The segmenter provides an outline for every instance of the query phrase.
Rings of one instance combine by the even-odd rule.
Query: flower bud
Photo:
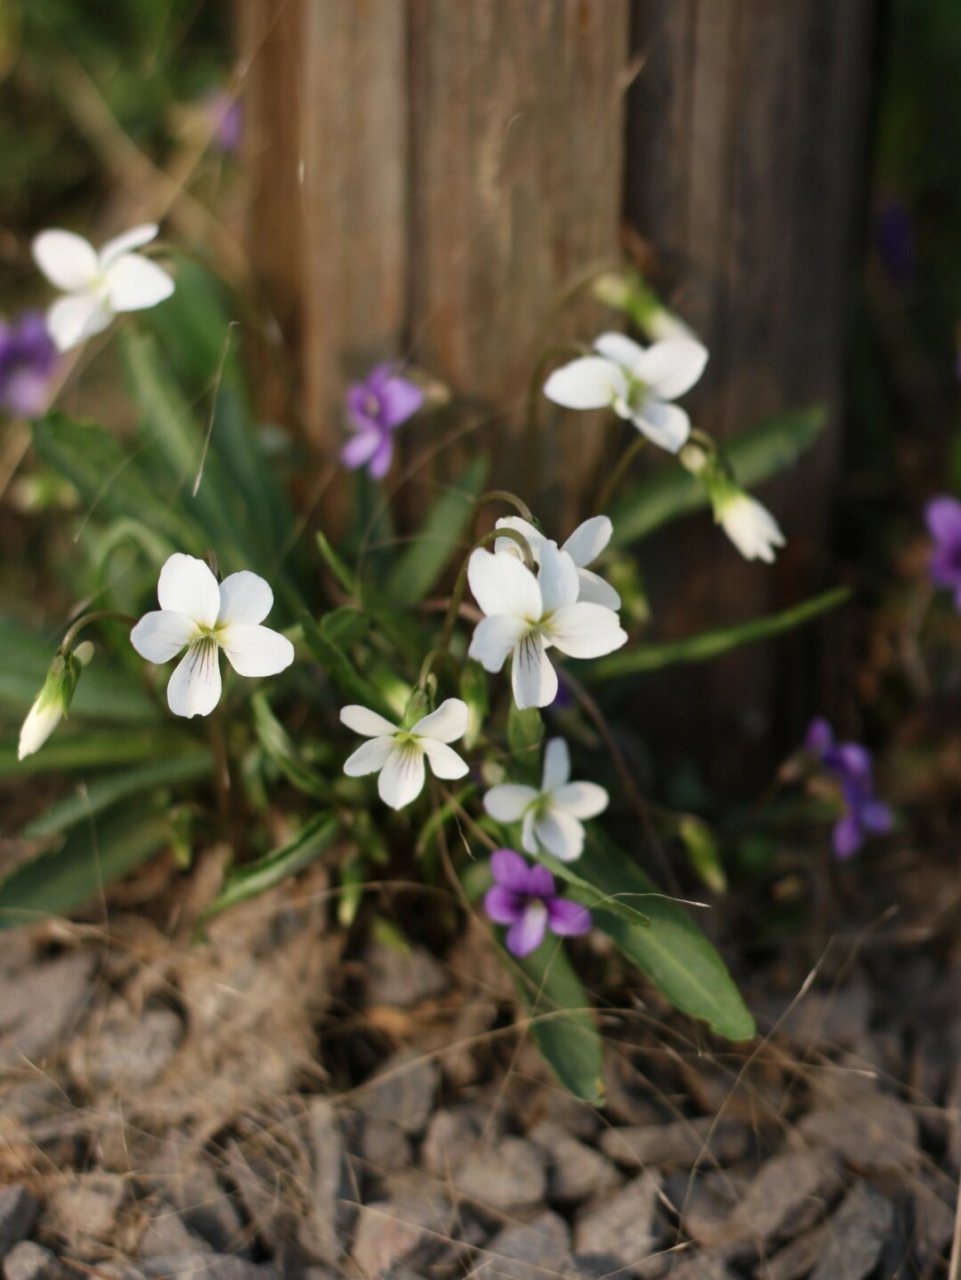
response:
[[[44,683],[35,699],[21,728],[18,749],[18,759],[22,760],[37,751],[46,741],[63,718],[67,716],[81,670],[93,655],[93,646],[88,642],[83,642],[76,651],[66,650],[58,651],[51,664]]]

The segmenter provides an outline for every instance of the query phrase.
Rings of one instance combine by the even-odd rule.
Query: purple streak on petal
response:
[[[345,466],[351,469],[356,469],[368,463],[372,457],[382,445],[382,437],[375,431],[363,431],[355,435],[346,443],[341,452],[341,459]]]
[[[392,377],[384,385],[381,391],[382,412],[384,425],[390,429],[394,429],[409,418],[421,408],[425,399],[423,391],[413,383],[401,377]]]
[[[833,845],[836,856],[841,859],[847,859],[857,852],[863,842],[863,835],[859,824],[854,814],[846,814],[835,826],[833,832]]]
[[[543,865],[535,864],[529,870],[529,887],[528,891],[532,896],[536,896],[546,900],[556,895],[556,887],[553,875]]]
[[[530,866],[520,854],[510,848],[501,848],[492,853],[490,861],[491,870],[496,883],[516,893],[526,895],[530,893]]]
[[[819,757],[832,747],[834,742],[834,736],[830,725],[826,719],[819,717],[814,720],[809,727],[805,739],[805,747],[807,751]]]
[[[547,904],[549,925],[553,933],[560,936],[582,935],[591,929],[591,914],[585,905],[560,898],[553,898]]]
[[[506,936],[506,946],[513,955],[522,957],[534,951],[543,940],[547,921],[547,910],[542,902],[534,901],[527,905],[520,919],[511,925]]]
[[[484,904],[487,915],[494,921],[501,924],[512,924],[519,920],[524,910],[524,901],[517,893],[501,885],[494,885],[485,896]]]
[[[382,439],[376,451],[370,460],[369,471],[370,476],[377,480],[383,479],[389,470],[393,454],[393,444],[391,438],[388,436]]]

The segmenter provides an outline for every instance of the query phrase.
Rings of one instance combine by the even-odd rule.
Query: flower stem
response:
[[[600,513],[604,513],[610,500],[624,478],[631,464],[648,443],[646,437],[639,433],[621,455],[618,461],[609,474],[599,493],[593,509]]]
[[[516,495],[506,490],[498,489],[486,492],[478,497],[475,502],[475,517],[482,507],[493,502],[502,502],[513,506],[520,516],[529,523],[534,524],[534,517],[528,506]]]
[[[123,622],[133,626],[138,620],[130,615],[113,611],[94,611],[83,615],[69,627],[61,642],[60,649],[69,649],[80,632],[88,625],[95,622],[108,621]]]

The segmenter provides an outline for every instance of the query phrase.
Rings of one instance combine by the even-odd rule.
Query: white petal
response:
[[[558,684],[557,675],[546,653],[543,637],[536,631],[530,631],[522,640],[514,652],[512,667],[512,687],[516,705],[521,709],[546,706],[552,703],[557,694]]]
[[[423,789],[425,778],[424,754],[417,745],[412,744],[396,745],[380,774],[378,784],[378,791],[382,800],[394,809],[400,809],[416,798]]]
[[[222,686],[219,664],[219,650],[214,642],[194,642],[174,671],[167,685],[167,698],[170,709],[174,714],[190,718],[196,715],[209,715],[219,702]]]
[[[365,742],[350,755],[343,765],[343,772],[350,777],[364,776],[382,770],[396,746],[393,736],[383,736],[370,739]]]
[[[655,444],[669,452],[676,453],[686,441],[690,433],[690,421],[687,412],[678,406],[650,397],[638,410],[631,414],[631,420],[637,429]]]
[[[530,805],[537,800],[539,794],[534,788],[518,784],[502,784],[489,789],[483,797],[484,807],[489,816],[502,823],[511,823],[519,820]]]
[[[522,847],[528,854],[535,855],[539,852],[539,846],[535,832],[535,809],[530,809],[523,815],[522,826]]]
[[[63,707],[60,701],[41,701],[39,696],[32,705],[22,725],[18,742],[18,760],[22,760],[38,751],[51,735],[63,717]]]
[[[641,345],[624,335],[616,332],[606,332],[598,337],[593,344],[596,350],[603,356],[635,374],[640,363],[645,354],[645,350]]]
[[[50,336],[60,352],[64,352],[106,329],[113,319],[113,313],[93,295],[77,294],[59,299],[50,306],[46,314],[46,324]]]
[[[216,623],[220,606],[220,595],[216,578],[207,564],[201,559],[182,553],[175,553],[170,556],[161,569],[158,585],[158,599],[162,609],[184,614],[203,627],[212,628]]]
[[[586,356],[578,359],[554,371],[545,382],[543,390],[546,397],[561,406],[574,409],[591,409],[610,407],[616,398],[625,396],[628,388],[626,376],[618,365],[600,356]]]
[[[157,224],[152,223],[140,225],[106,242],[100,249],[99,258],[101,269],[108,267],[114,261],[133,250],[140,248],[154,240],[158,234],[159,228]]]
[[[761,503],[747,494],[740,493],[722,506],[719,518],[725,531],[742,555],[748,560],[759,559],[771,564],[774,559],[774,548],[785,545],[785,538],[773,516]]]
[[[660,398],[672,400],[688,391],[700,379],[708,358],[708,350],[697,341],[668,340],[656,343],[645,351],[636,372],[639,378]]]
[[[584,831],[580,822],[569,814],[551,808],[534,821],[534,833],[539,844],[545,851],[565,862],[573,861],[582,854],[584,842]]]
[[[469,721],[469,711],[467,705],[459,698],[448,698],[433,712],[424,717],[412,726],[411,732],[420,737],[437,740],[442,743],[449,743],[462,737],[467,729]]]
[[[579,819],[587,819],[598,815],[608,807],[609,797],[605,789],[597,784],[585,781],[568,783],[556,789],[552,796],[552,807],[570,814]]]
[[[343,724],[355,732],[371,738],[383,735],[391,736],[397,732],[397,726],[393,724],[377,713],[356,703],[341,708],[340,719]]]
[[[530,547],[534,561],[538,562],[541,548],[546,540],[544,535],[531,524],[519,517],[504,517],[497,520],[495,528],[509,528],[522,535]],[[506,551],[517,556],[521,555],[521,548],[517,542],[509,538],[499,538],[494,542],[495,555]]]
[[[578,602],[597,604],[615,611],[621,608],[621,599],[618,592],[607,582],[591,570],[580,568],[578,572],[579,591],[578,596]]]
[[[532,621],[538,621],[542,612],[541,592],[534,574],[520,561],[513,556],[492,554],[481,547],[472,552],[468,565],[468,579],[471,590],[483,613],[488,616],[507,615]]]
[[[570,776],[570,759],[569,750],[564,739],[560,738],[553,738],[548,741],[544,755],[542,782],[542,792],[550,792],[567,782]]]
[[[483,619],[475,629],[468,651],[468,656],[476,660],[489,672],[499,672],[507,658],[515,649],[529,629],[528,624],[521,619],[504,616],[496,616]]]
[[[219,636],[219,641],[235,671],[244,677],[264,677],[278,674],[292,664],[295,654],[292,642],[277,631],[260,625],[246,624],[236,624],[224,629]]]
[[[551,613],[562,606],[572,604],[577,600],[579,585],[576,566],[570,556],[565,552],[559,550],[556,543],[548,540],[541,550],[540,567],[537,581],[540,588],[544,613]]]
[[[172,278],[158,265],[139,255],[127,254],[111,264],[106,273],[106,285],[110,304],[115,312],[129,312],[153,307],[170,296],[175,288]]]
[[[557,611],[550,620],[550,638],[559,650],[571,657],[582,658],[599,657],[620,648],[627,640],[627,633],[620,627],[617,616],[614,612],[599,605],[583,603],[576,603]]]
[[[166,610],[149,612],[135,624],[130,633],[130,640],[136,651],[149,662],[161,664],[170,660],[186,645],[192,642],[197,636],[197,625],[186,615]]]
[[[442,779],[456,779],[465,776],[469,770],[469,766],[452,748],[442,741],[431,738],[424,738],[421,743],[425,755],[435,776]]]
[[[60,290],[71,293],[84,291],[93,285],[99,274],[99,261],[93,246],[84,238],[65,230],[48,230],[37,235],[32,242],[32,252],[37,265],[49,281]]]
[[[563,544],[561,549],[571,556],[576,566],[583,567],[593,562],[607,546],[613,533],[613,524],[607,516],[600,515],[589,519],[580,524]]]
[[[262,622],[272,608],[274,596],[269,584],[260,576],[250,571],[241,571],[230,575],[219,584],[219,599],[218,624],[230,624],[237,623],[254,624]]]

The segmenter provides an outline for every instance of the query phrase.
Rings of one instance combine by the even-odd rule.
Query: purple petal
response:
[[[563,936],[582,935],[591,929],[591,916],[587,907],[582,904],[560,898],[552,898],[547,903],[549,926],[556,935]]]
[[[359,432],[376,432],[381,435],[383,431],[381,406],[379,396],[375,394],[364,384],[351,384],[345,394],[345,402],[348,415]]]
[[[805,749],[814,755],[821,756],[833,746],[834,736],[830,725],[826,719],[819,717],[812,721],[805,738]]]
[[[526,895],[530,893],[530,866],[520,854],[510,848],[502,848],[493,852],[490,861],[491,871],[497,884],[518,894]]]
[[[380,431],[374,430],[360,432],[351,438],[344,446],[341,453],[341,459],[345,466],[351,469],[356,469],[366,464],[378,450],[382,443],[382,437]]]
[[[501,924],[514,924],[520,919],[524,911],[523,900],[518,894],[500,885],[494,885],[485,896],[484,905],[487,915],[494,921]]]
[[[412,382],[401,377],[393,377],[383,385],[381,392],[382,419],[385,426],[392,429],[404,422],[421,408],[425,398],[422,390]]]
[[[371,458],[368,470],[371,477],[377,480],[383,479],[389,470],[393,454],[393,444],[390,436],[385,436],[381,441],[379,446]]]
[[[845,743],[837,746],[831,755],[830,766],[839,772],[856,779],[866,779],[870,777],[872,767],[871,756],[867,749],[857,743]]]
[[[535,864],[529,870],[528,890],[529,894],[546,900],[553,897],[556,893],[556,887],[553,875],[543,865]]]
[[[515,956],[522,957],[537,949],[544,937],[548,917],[546,907],[540,901],[527,904],[521,918],[511,925],[506,936],[506,948]]]
[[[3,390],[2,399],[16,417],[32,417],[41,413],[46,406],[49,395],[49,378],[28,369],[21,369],[11,377]]]
[[[860,820],[863,827],[872,833],[883,834],[889,832],[893,825],[893,815],[891,809],[886,805],[879,801],[871,799],[862,806],[860,813]]]
[[[946,543],[953,547],[961,545],[961,503],[949,496],[941,495],[929,501],[925,509],[925,521],[932,537],[939,543]]]
[[[835,825],[833,832],[833,845],[836,856],[841,859],[847,859],[859,850],[863,842],[863,834],[859,823],[855,814],[848,814]]]

